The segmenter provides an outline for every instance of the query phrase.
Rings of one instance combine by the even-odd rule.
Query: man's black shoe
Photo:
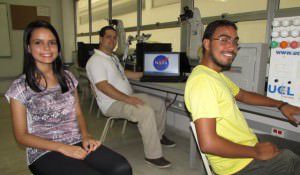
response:
[[[163,135],[161,140],[160,141],[163,146],[171,148],[176,146],[176,143],[175,142],[170,140],[165,136]]]
[[[171,167],[171,163],[163,157],[160,157],[162,158],[152,159],[145,158],[145,162],[153,166],[160,168],[166,168]]]

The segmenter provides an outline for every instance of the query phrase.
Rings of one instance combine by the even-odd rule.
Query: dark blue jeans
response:
[[[84,160],[80,160],[68,157],[60,153],[56,152],[50,152],[44,155],[37,160],[28,167],[34,175],[132,175],[132,169],[130,165],[126,159],[121,155],[111,150],[103,145],[101,145],[98,149],[88,155]],[[81,143],[75,145],[81,145]]]

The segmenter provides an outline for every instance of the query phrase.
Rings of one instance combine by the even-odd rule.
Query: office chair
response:
[[[109,128],[112,127],[115,119],[120,119],[124,120],[123,126],[122,129],[122,135],[126,134],[125,133],[126,128],[127,124],[127,120],[123,118],[119,117],[110,117],[103,114],[103,116],[107,117],[106,123],[101,135],[100,140],[101,143],[104,143]],[[92,84],[90,82],[90,86],[92,93],[92,95],[95,97],[92,99],[93,100],[92,103],[93,106],[93,102],[95,98],[97,101],[97,95],[95,90]],[[97,118],[98,118],[100,111],[99,107],[98,107]],[[91,112],[91,107],[90,110]],[[98,104],[96,105],[98,106]]]
[[[200,147],[199,144],[197,136],[197,132],[196,131],[194,122],[190,122],[190,126],[192,130],[192,135],[193,133],[194,138],[196,141],[197,146],[199,150],[202,160],[204,164],[204,165],[207,175],[214,175],[213,171],[211,169],[208,161],[206,155],[202,152]]]

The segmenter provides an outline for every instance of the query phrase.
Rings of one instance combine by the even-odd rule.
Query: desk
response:
[[[260,132],[269,133],[270,135],[271,130],[270,126],[285,130],[285,138],[296,141],[300,142],[300,127],[292,126],[288,121],[276,108],[265,107],[261,106],[253,106],[237,102],[240,109],[244,114],[249,124],[255,131]],[[131,80],[130,82],[134,89],[138,91],[154,95],[159,96],[163,98],[171,98],[176,95],[178,96],[174,104],[172,107],[186,112],[184,105],[180,103],[184,102],[183,96],[184,94],[185,83],[156,83],[133,81]],[[259,122],[254,124],[254,121]],[[267,127],[263,125],[268,125]],[[259,119],[256,118],[259,117]]]
[[[185,107],[183,97],[184,93],[185,83],[159,83],[143,82],[135,81],[131,80],[130,82],[134,90],[145,93],[158,96],[168,100],[166,101],[175,101],[168,110],[167,124],[172,126],[177,129],[181,131],[188,137],[190,137],[191,142],[190,149],[190,162],[192,168],[195,163],[195,158],[198,154],[195,146],[194,140],[190,133],[189,126],[190,117]],[[271,131],[275,128],[283,131],[283,136],[284,138],[300,142],[300,127],[292,126],[287,120],[278,110],[274,108],[253,106],[240,103],[237,104],[244,115],[249,125],[255,132],[260,133],[271,134]],[[81,74],[85,74],[85,71],[81,71],[80,70]]]
[[[189,133],[190,133],[189,126],[190,117],[184,105],[184,99],[183,97],[184,93],[185,83],[157,83],[133,81],[131,81],[130,82],[134,90],[145,93],[158,96],[164,98],[171,100],[176,97],[174,104],[167,110],[179,114],[174,120],[180,120],[174,122],[175,128],[188,133],[185,135],[190,135],[190,163],[191,167],[194,167],[196,154],[198,154],[196,149],[193,137]],[[259,106],[253,106],[241,103],[238,102],[238,106],[244,115],[249,125],[255,132],[260,133],[271,134],[273,129],[275,128],[283,131],[283,137],[287,139],[296,141],[300,142],[300,127],[292,126],[287,120],[276,108],[265,107]],[[171,119],[167,119],[167,124],[169,124],[173,122],[168,122]]]

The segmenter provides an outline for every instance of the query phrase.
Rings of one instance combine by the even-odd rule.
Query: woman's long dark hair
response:
[[[47,83],[46,79],[44,75],[37,67],[35,63],[35,60],[32,55],[29,51],[28,48],[30,43],[30,39],[32,35],[33,31],[39,28],[43,28],[47,29],[52,32],[52,33],[55,37],[57,43],[58,51],[58,55],[56,59],[52,62],[52,67],[54,74],[54,75],[57,79],[60,85],[62,93],[64,93],[68,91],[71,86],[71,84],[74,88],[74,84],[70,76],[66,73],[65,72],[64,67],[61,56],[61,46],[58,35],[54,27],[49,23],[45,21],[38,20],[38,21],[31,22],[26,28],[24,32],[23,38],[24,56],[23,72],[26,76],[26,84],[28,84],[31,89],[36,92],[40,92],[46,90],[47,88]],[[44,78],[46,83],[46,87],[42,89],[41,89],[39,85],[41,78]]]

